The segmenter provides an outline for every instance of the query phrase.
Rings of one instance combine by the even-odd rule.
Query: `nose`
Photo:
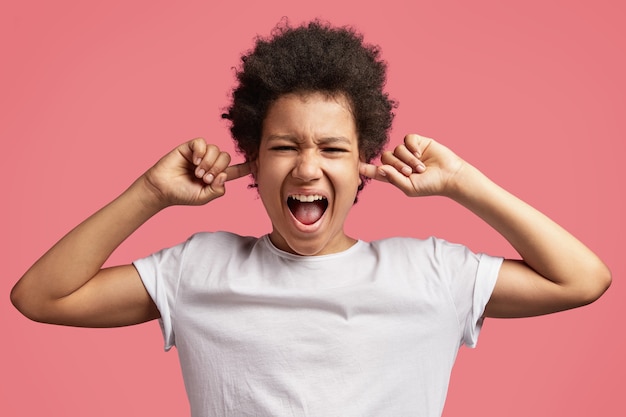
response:
[[[292,172],[292,175],[296,178],[306,182],[312,181],[321,178],[322,174],[321,162],[319,156],[314,150],[307,150],[299,154]]]

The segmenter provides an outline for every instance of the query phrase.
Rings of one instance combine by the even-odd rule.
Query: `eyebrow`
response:
[[[327,144],[340,143],[350,145],[351,143],[350,139],[342,136],[332,136],[328,137],[323,137],[319,139],[316,139],[315,143],[322,144]],[[296,137],[292,135],[282,135],[276,134],[278,135],[270,135],[267,139],[268,142],[279,140],[283,140],[292,142],[297,143],[303,142]]]
[[[320,143],[325,144],[341,143],[342,144],[349,145],[352,143],[349,138],[344,137],[341,136],[337,137],[329,137],[321,138],[319,141]]]

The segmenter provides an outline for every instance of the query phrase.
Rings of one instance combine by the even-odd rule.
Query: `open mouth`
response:
[[[328,206],[328,200],[324,197],[320,195],[300,195],[296,194],[288,197],[287,203],[290,210],[294,217],[302,224],[309,225],[313,224],[319,220],[323,215]]]

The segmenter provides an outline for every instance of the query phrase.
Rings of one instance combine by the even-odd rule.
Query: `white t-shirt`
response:
[[[196,234],[184,243],[134,262],[146,287],[159,309],[166,350],[177,347],[193,417],[220,416],[317,416],[321,417],[382,416],[441,416],[451,370],[461,344],[475,346],[482,321],[481,317],[493,289],[502,259],[472,253],[466,247],[435,239],[392,238],[369,243],[359,241],[346,251],[330,255],[306,257],[286,253],[274,247],[268,237],[256,238],[219,232]]]

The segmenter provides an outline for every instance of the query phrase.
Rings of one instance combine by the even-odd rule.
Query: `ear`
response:
[[[252,177],[256,180],[258,170],[259,166],[259,161],[257,157],[255,160],[249,162],[249,164],[251,172]]]
[[[367,163],[366,159],[361,151],[359,154],[359,170],[360,168],[361,163]],[[363,177],[360,173],[359,176],[359,184],[357,185],[362,186],[363,184]]]

